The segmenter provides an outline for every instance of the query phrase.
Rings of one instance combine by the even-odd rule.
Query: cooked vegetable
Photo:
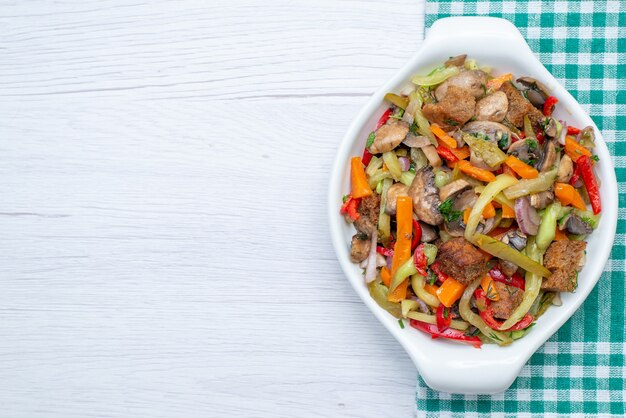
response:
[[[450,148],[457,148],[457,142],[447,134],[436,124],[432,124],[430,127],[431,130],[436,137],[444,143]]]
[[[591,157],[592,153],[588,149],[583,146],[579,144],[570,137],[568,136],[565,141],[565,153],[576,163],[580,157],[584,155]]]
[[[363,165],[359,157],[353,157],[351,160],[351,193],[354,198],[362,198],[368,196],[370,196],[373,192],[371,188],[368,183],[367,177],[364,170]]]
[[[451,328],[449,328],[443,331],[439,331],[436,325],[434,325],[411,319],[410,324],[413,327],[429,334],[430,334],[433,339],[438,338],[444,338],[470,344],[477,348],[481,348],[482,342],[478,336],[469,336],[462,332]]]
[[[525,269],[527,270],[525,282],[525,288],[523,300],[510,317],[501,325],[500,329],[503,330],[508,329],[522,319],[526,315],[538,296],[540,291],[542,280],[542,275],[534,273],[529,269]],[[538,265],[542,260],[542,252],[533,241],[530,238],[527,246],[528,258]]]
[[[393,279],[398,268],[404,264],[411,256],[412,228],[412,221],[413,205],[410,197],[406,196],[397,196],[396,213],[397,232],[391,271]],[[392,302],[398,302],[406,298],[406,294],[408,285],[408,278],[401,283],[391,288],[388,299]]]
[[[460,160],[457,164],[460,171],[468,175],[469,176],[481,181],[490,182],[495,180],[496,176],[492,173],[488,171],[474,166],[470,163],[464,160]]]
[[[494,330],[487,325],[480,316],[474,313],[470,308],[470,301],[475,291],[480,285],[482,279],[478,278],[466,288],[460,301],[459,306],[459,311],[462,318],[466,321],[480,330],[485,336],[502,346],[510,344],[513,341],[507,335],[498,331]]]
[[[549,277],[551,274],[549,270],[539,263],[520,252],[497,240],[485,235],[477,234],[475,237],[475,241],[479,248],[488,253],[494,256],[511,262],[528,271],[543,277]]]
[[[535,235],[538,233],[539,225],[541,221],[536,209],[530,205],[529,200],[526,195],[515,200],[515,216],[521,231],[527,235]]]
[[[441,285],[437,291],[437,295],[441,303],[446,307],[450,307],[462,296],[465,286],[456,280],[450,277]]]
[[[436,316],[430,315],[424,313],[418,312],[407,312],[407,318],[433,325],[437,325],[437,320]],[[451,319],[448,326],[453,329],[463,331],[467,330],[469,326],[467,323],[468,322],[456,320]]]
[[[534,193],[538,193],[549,189],[553,184],[558,170],[554,169],[544,173],[540,173],[538,177],[534,179],[527,179],[521,180],[515,184],[507,188],[503,192],[508,199],[514,199]]]
[[[577,208],[582,210],[586,210],[586,206],[581,196],[574,187],[568,184],[564,183],[554,183],[554,191],[556,196],[562,204],[566,206],[571,205]]]
[[[424,276],[418,274],[414,274],[411,279],[411,286],[413,291],[419,299],[423,300],[426,304],[432,307],[437,307],[440,303],[439,299],[434,295],[428,292],[425,287],[426,285]]]
[[[458,74],[461,70],[455,66],[451,66],[449,67],[441,67],[436,69],[426,76],[417,76],[417,75],[412,78],[413,83],[419,86],[428,87],[439,84],[451,77]]]
[[[533,179],[538,177],[539,173],[535,168],[523,162],[514,156],[510,155],[504,160],[505,164],[511,168],[514,172],[524,179]]]
[[[578,166],[580,169],[584,184],[587,191],[592,208],[595,215],[599,214],[601,211],[601,200],[599,190],[599,186],[593,172],[591,160],[587,154],[578,159]]]
[[[486,84],[487,89],[496,90],[497,90],[501,87],[504,82],[511,81],[513,77],[514,76],[510,73],[505,73],[507,74],[504,74],[488,80],[487,85]]]
[[[463,139],[470,147],[472,151],[488,165],[491,167],[497,167],[508,158],[505,153],[501,151],[497,144],[477,138],[469,134],[463,134]]]
[[[393,316],[397,318],[401,318],[402,316],[401,307],[400,303],[396,303],[388,301],[389,293],[388,288],[380,282],[376,281],[367,284],[370,296],[377,302],[377,304],[388,312]]]
[[[513,185],[517,182],[517,179],[508,175],[503,174],[496,177],[494,175],[494,180],[485,187],[472,209],[465,231],[465,240],[472,242],[473,240],[474,234],[478,226],[482,212],[488,203],[492,201],[496,195],[504,189]]]
[[[402,174],[402,169],[398,160],[396,153],[392,151],[383,153],[382,158],[393,179],[399,181]]]
[[[541,217],[541,221],[535,241],[540,253],[543,253],[554,239],[557,221],[561,208],[560,203],[556,202],[548,206]]]
[[[409,103],[409,99],[406,97],[400,96],[393,93],[387,93],[384,97],[385,100],[399,107],[400,108],[405,109],[407,108]]]

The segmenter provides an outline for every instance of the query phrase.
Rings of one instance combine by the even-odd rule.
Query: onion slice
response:
[[[376,278],[377,274],[377,270],[376,266],[377,262],[377,254],[376,250],[378,234],[377,229],[372,233],[371,240],[371,245],[369,255],[368,254],[367,264],[365,272],[365,279],[366,283],[370,283]]]
[[[526,195],[515,200],[515,212],[517,221],[522,232],[527,235],[537,235],[541,219],[535,208],[530,205],[529,200]]]

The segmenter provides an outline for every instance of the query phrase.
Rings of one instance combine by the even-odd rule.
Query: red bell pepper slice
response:
[[[369,164],[373,156],[367,149],[368,148],[364,148],[363,154],[361,159],[363,164],[366,166]]]
[[[424,252],[424,244],[422,243],[417,246],[415,250],[413,258],[416,269],[422,276],[427,276],[427,270],[426,272],[427,264],[427,258]]]
[[[450,312],[450,308],[445,307],[443,304],[440,304],[436,311],[436,324],[439,331],[443,331],[449,327],[451,323],[452,319],[452,313]]]
[[[601,211],[601,200],[598,184],[593,172],[591,159],[586,155],[582,155],[577,161],[577,166],[580,170],[581,175],[587,191],[592,208],[594,214],[598,215]]]
[[[505,321],[499,321],[493,317],[493,311],[491,307],[487,307],[484,311],[479,311],[479,315],[488,326],[498,331],[504,322]],[[528,313],[523,317],[523,318],[511,327],[503,331],[509,332],[510,331],[515,331],[524,329],[531,325],[534,320],[534,317]]]
[[[411,249],[413,252],[421,240],[422,233],[422,229],[421,226],[417,220],[413,219],[413,235]]]
[[[391,115],[393,109],[389,108],[382,115],[377,123],[375,130],[379,129],[382,126],[387,122]]]
[[[436,147],[436,149],[437,153],[443,158],[450,162],[458,162],[459,160],[450,149],[441,145],[440,145]]]
[[[498,267],[494,267],[488,273],[494,281],[497,281],[505,284],[511,286],[518,288],[525,291],[525,281],[523,277],[519,273],[515,273],[513,276],[509,277],[504,274]]]
[[[543,112],[544,116],[551,116],[553,112],[555,106],[558,102],[557,98],[553,96],[549,96],[544,103],[543,108]]]
[[[567,134],[570,135],[577,135],[580,133],[580,129],[577,128],[572,126],[568,126],[567,129]]]
[[[479,315],[488,326],[496,330],[500,328],[504,322],[498,320],[493,317],[493,310],[491,307],[491,301],[486,296],[486,294],[482,288],[475,289],[474,295],[479,312]],[[510,328],[503,331],[514,331],[527,328],[534,320],[533,316],[527,313],[524,317]]]
[[[428,334],[434,339],[439,338],[443,338],[461,342],[473,345],[476,349],[482,347],[482,342],[479,337],[465,335],[465,333],[461,331],[449,328],[441,331],[434,325],[411,319],[410,324],[412,327]]]
[[[579,183],[581,175],[579,166],[575,163],[574,162],[575,166],[574,172],[569,182],[571,186],[578,187],[581,185],[577,183]]]
[[[393,257],[394,252],[392,248],[386,248],[379,246],[376,247],[376,252],[386,257]]]
[[[339,210],[341,214],[347,214],[349,218],[355,221],[359,219],[360,215],[357,210],[361,199],[355,199],[350,194]]]
[[[443,272],[438,261],[437,261],[432,264],[431,265],[430,267],[437,276],[439,281],[442,283],[446,281],[450,276]]]
[[[536,135],[536,138],[540,144],[543,144],[545,140],[545,137],[543,133],[542,132],[538,132]]]

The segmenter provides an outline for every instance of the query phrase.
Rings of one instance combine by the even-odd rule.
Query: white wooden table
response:
[[[360,302],[340,270],[330,243],[326,214],[326,191],[334,153],[353,116],[369,97],[417,49],[423,32],[423,0],[365,1],[155,1],[88,0],[72,2],[53,1],[1,2],[0,20],[0,417],[200,417],[409,416],[413,413],[416,371],[409,358]]]

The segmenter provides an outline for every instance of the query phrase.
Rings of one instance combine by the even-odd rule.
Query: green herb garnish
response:
[[[527,145],[530,152],[535,151],[537,147],[537,143],[533,140],[531,139],[527,139],[526,141],[526,145]]]
[[[342,203],[344,203],[349,199],[350,195],[347,194],[343,196],[342,199]]]
[[[453,222],[457,220],[461,217],[462,213],[461,211],[456,211],[452,210],[453,202],[450,198],[443,202],[439,205],[438,209],[446,221],[447,222]]]
[[[419,130],[420,128],[417,122],[415,120],[411,125],[409,130],[411,134],[415,135],[419,135]]]
[[[464,335],[467,336],[471,337],[476,336],[480,333],[480,330],[477,328],[473,328],[475,329],[468,329],[465,333]]]
[[[449,125],[453,126],[457,126],[460,124],[456,121],[451,119],[444,119],[444,122]]]
[[[398,323],[401,329],[404,329],[405,328],[404,323],[402,319],[398,319]]]
[[[501,138],[498,142],[498,147],[502,149],[504,149],[507,145],[509,141],[509,136],[507,133],[503,133]]]
[[[434,285],[437,279],[437,276],[433,270],[429,270],[428,273],[428,284],[432,286]]]
[[[366,148],[370,148],[374,142],[376,138],[376,137],[374,132],[371,132],[368,137],[366,144]]]
[[[598,162],[601,159],[596,155],[592,155],[591,158],[591,160]]]

